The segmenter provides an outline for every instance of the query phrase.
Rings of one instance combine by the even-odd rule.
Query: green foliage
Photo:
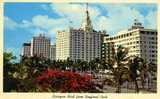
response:
[[[128,68],[125,66],[128,64],[126,64],[128,57],[127,58],[128,51],[129,50],[121,46],[118,46],[116,53],[114,49],[113,51],[114,51],[113,57],[112,57],[107,61],[107,65],[106,65],[109,70],[112,71],[112,75],[114,76],[114,79],[116,83],[117,88],[116,92],[117,92],[119,93],[121,89],[120,90],[120,86],[123,82],[123,78],[124,80],[125,76],[128,72]]]
[[[16,84],[17,82],[15,78],[14,80],[13,74],[15,70],[15,66],[13,62],[14,59],[16,59],[16,56],[15,58],[11,52],[4,52],[3,55],[3,62],[4,60],[3,64],[4,62],[3,71],[3,83],[4,89],[2,90],[7,91],[9,91],[16,88]]]
[[[131,60],[128,56],[128,49],[125,48],[121,46],[119,46],[116,52],[113,48],[113,54],[112,56],[107,62],[98,58],[95,59],[89,62],[86,61],[78,60],[74,62],[68,58],[68,59],[64,61],[60,60],[52,60],[46,59],[42,57],[32,56],[34,57],[26,57],[22,56],[20,62],[18,63],[14,63],[14,59],[16,59],[16,57],[14,57],[12,53],[4,52],[3,58],[4,62],[4,91],[7,92],[13,91],[24,92],[22,91],[29,92],[40,92],[43,90],[42,89],[32,83],[35,79],[36,77],[49,68],[57,70],[64,70],[68,69],[72,71],[74,70],[85,71],[99,72],[100,70],[104,70],[106,69],[111,71],[111,75],[115,76],[114,77],[113,79],[108,79],[105,81],[108,81],[110,85],[116,86],[117,88],[117,92],[120,92],[120,85],[124,83],[123,82],[127,80],[131,80],[135,81],[135,85],[137,83],[136,80],[138,76],[137,71],[148,70],[152,72],[157,72],[157,70],[156,65],[152,63],[148,64],[141,58],[137,57],[132,58]],[[48,91],[51,92],[55,91],[55,89],[49,88]]]
[[[149,63],[148,66],[148,70],[151,72],[157,72],[157,68],[156,64],[152,63]]]

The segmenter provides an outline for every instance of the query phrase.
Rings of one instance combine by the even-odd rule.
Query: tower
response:
[[[101,56],[101,34],[102,32],[95,31],[92,26],[92,24],[89,13],[88,8],[88,4],[86,4],[86,8],[84,12],[85,12],[85,17],[83,22],[80,28],[78,29],[74,29],[74,28],[69,30],[63,31],[61,31],[57,32],[56,41],[56,59],[59,60],[66,60],[68,58],[74,61],[80,60],[89,62],[90,61],[95,59],[96,58],[100,58]]]
[[[140,22],[136,19],[134,19],[134,23],[131,29],[144,29],[144,27],[143,27],[141,22]]]
[[[88,2],[86,5],[86,9],[85,14],[86,16],[84,22],[83,22],[81,27],[84,31],[88,32],[92,32],[93,31],[93,27],[91,21],[89,14],[88,7]]]

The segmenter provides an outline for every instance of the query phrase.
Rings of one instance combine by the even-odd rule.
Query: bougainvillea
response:
[[[81,75],[77,73],[69,71],[60,71],[51,69],[47,69],[47,70],[37,77],[34,83],[40,87],[43,91],[48,91],[65,92],[91,92],[93,90],[93,86],[94,86],[91,80],[91,76],[87,75],[88,74],[82,75]]]

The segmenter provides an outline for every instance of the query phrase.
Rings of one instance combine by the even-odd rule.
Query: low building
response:
[[[21,55],[25,57],[30,57],[31,55],[31,43],[23,43],[22,54]]]
[[[56,60],[56,45],[51,45],[50,48],[50,59],[52,60]]]

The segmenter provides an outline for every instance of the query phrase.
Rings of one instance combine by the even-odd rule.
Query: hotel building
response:
[[[152,29],[145,29],[142,25],[141,23],[136,20],[135,21],[135,22],[131,28],[127,30],[121,31],[115,36],[111,37],[104,37],[104,43],[106,47],[105,53],[106,57],[106,60],[108,60],[111,56],[113,52],[113,46],[115,50],[115,52],[119,45],[123,45],[121,46],[128,48],[129,52],[128,53],[129,56],[138,56],[142,58],[148,62],[149,63],[151,62],[157,64],[157,31]]]
[[[26,57],[30,57],[31,55],[31,43],[23,43],[22,54],[21,55]]]
[[[50,39],[46,37],[41,34],[39,36],[33,37],[32,41],[31,42],[31,56],[35,56],[34,55],[41,57],[48,58],[46,59],[50,58]]]
[[[106,32],[96,31],[93,29],[89,14],[88,9],[86,11],[86,17],[84,22],[81,27],[82,28],[77,29],[69,28],[68,30],[62,31],[58,31],[56,35],[56,59],[59,60],[66,60],[68,58],[74,61],[78,60],[87,61],[89,62],[90,61],[96,58],[101,58],[101,54],[102,34],[106,34],[104,33]]]

